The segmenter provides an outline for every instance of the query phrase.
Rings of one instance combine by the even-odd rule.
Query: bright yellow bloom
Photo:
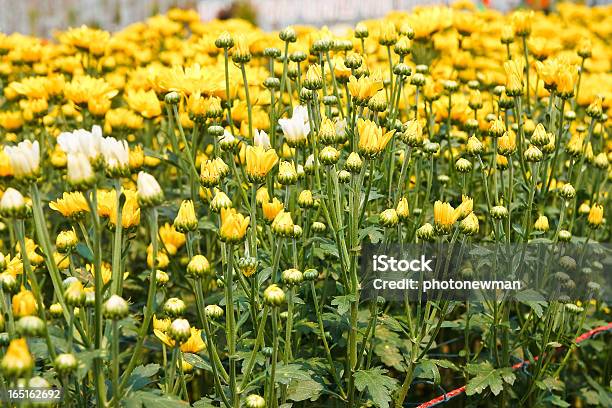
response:
[[[270,202],[264,202],[262,205],[262,209],[264,217],[268,222],[272,222],[278,214],[284,208],[283,203],[276,198],[272,198],[274,199]]]
[[[198,353],[206,348],[206,346],[202,338],[201,331],[202,330],[191,327],[190,329],[191,333],[189,339],[180,345],[180,350],[185,353]],[[154,332],[157,337],[165,344],[169,347],[174,347],[175,343],[164,331],[154,328]]]
[[[275,165],[278,161],[278,156],[274,148],[266,150],[261,146],[248,146],[246,149],[246,172],[250,180],[254,182],[261,182]]]
[[[60,36],[60,42],[74,47],[82,51],[90,52],[95,55],[102,55],[110,38],[110,33],[102,30],[88,27],[84,25],[78,28],[71,28]]]
[[[146,118],[153,118],[159,116],[161,113],[161,105],[156,94],[153,90],[146,91],[142,90],[128,90],[125,95],[125,99],[131,109],[139,113]]]
[[[440,232],[445,234],[449,233],[453,225],[457,220],[458,215],[459,215],[451,205],[451,204],[447,202],[443,202],[438,200],[434,204],[434,225]]]
[[[221,225],[219,231],[220,236],[222,240],[232,243],[241,241],[245,235],[250,222],[250,217],[245,217],[241,214],[236,212],[236,210],[232,208],[221,208]]]
[[[462,196],[462,201],[460,205],[454,210],[455,214],[454,215],[455,219],[462,219],[464,218],[472,212],[473,208],[473,199],[467,196],[463,195]]]
[[[357,102],[361,104],[365,104],[371,97],[375,95],[378,91],[383,89],[383,84],[382,80],[375,79],[370,76],[363,76],[358,79],[354,76],[350,76],[348,85],[349,91],[352,97],[356,99]]]
[[[198,224],[198,220],[195,213],[194,203],[190,200],[184,200],[181,204],[177,215],[174,221],[174,226],[177,231],[184,233],[188,231],[193,231],[197,228]]]
[[[32,292],[28,290],[23,289],[12,297],[12,311],[15,317],[20,317],[33,315],[37,312],[38,308],[35,298]]]
[[[600,226],[603,222],[603,212],[604,214],[603,206],[599,204],[594,204],[591,208],[589,212],[588,219],[588,223],[591,227],[596,228]]]
[[[1,362],[0,366],[4,375],[9,376],[21,377],[30,372],[34,364],[34,361],[31,355],[25,338],[11,339],[11,341]]]
[[[395,132],[394,130],[384,133],[382,128],[381,128],[373,122],[369,120],[364,120],[360,118],[357,122],[357,126],[359,134],[359,139],[358,146],[362,155],[369,157],[374,157],[383,151]]]
[[[64,192],[61,199],[58,199],[49,203],[50,208],[61,213],[64,217],[71,218],[78,218],[84,216],[85,213],[89,211],[89,207],[83,193],[79,192],[72,192],[70,193]]]
[[[182,233],[177,231],[174,226],[169,224],[170,223],[166,223],[161,227],[159,229],[159,235],[163,244],[169,255],[175,255],[178,250],[185,244],[186,240],[186,236]]]
[[[523,59],[515,59],[504,62],[504,68],[506,75],[506,91],[510,96],[519,95],[523,92],[523,77],[524,63]]]

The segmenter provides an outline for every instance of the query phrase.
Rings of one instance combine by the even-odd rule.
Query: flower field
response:
[[[82,407],[225,407],[230,408],[476,406],[503,407],[612,407],[609,289],[611,228],[608,222],[612,150],[612,8],[560,4],[549,14],[521,9],[506,15],[462,1],[450,7],[423,7],[364,22],[344,31],[298,26],[267,33],[243,20],[201,22],[194,11],[175,9],[114,33],[84,26],[56,32],[51,40],[0,32],[0,394],[1,406],[39,406],[32,395],[15,397],[14,389],[63,390],[62,400],[42,399],[43,406]],[[455,248],[518,248],[512,262],[534,262],[526,247],[544,244],[553,255],[541,269],[557,296],[533,299],[534,288],[503,299],[457,300],[444,295],[404,301],[364,295],[363,248],[427,244]],[[516,271],[499,269],[508,278]]]

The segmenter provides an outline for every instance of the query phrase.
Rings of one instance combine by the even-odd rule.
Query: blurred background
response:
[[[63,29],[84,24],[103,28],[112,31],[175,7],[197,9],[203,20],[218,18],[240,17],[252,21],[267,30],[278,29],[290,24],[334,25],[343,24],[353,24],[361,20],[383,16],[392,10],[409,10],[418,5],[445,4],[452,2],[436,0],[190,0],[0,0],[0,32],[9,33],[17,32],[49,37],[55,29]],[[521,6],[543,9],[554,7],[554,0],[473,0],[480,7],[489,7],[504,11]],[[587,4],[592,5],[610,3],[612,0],[586,0]]]

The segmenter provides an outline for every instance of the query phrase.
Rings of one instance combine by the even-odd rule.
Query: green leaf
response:
[[[315,401],[320,395],[324,389],[324,385],[312,379],[300,380],[295,380],[291,382],[287,390],[287,399],[294,401],[302,401],[306,400]]]
[[[345,295],[341,296],[338,296],[334,297],[330,304],[333,306],[337,306],[338,314],[340,315],[344,315],[349,310],[351,302],[355,301],[355,296],[353,295]]]
[[[440,374],[437,366],[434,361],[428,360],[423,360],[415,367],[414,377],[419,378],[432,380],[436,384],[440,384]]]
[[[515,295],[515,299],[520,302],[530,307],[536,315],[540,318],[543,316],[543,307],[545,307],[549,304],[544,300],[544,297],[539,293],[532,289],[527,289],[520,292]]]
[[[276,370],[276,374],[275,378],[276,382],[286,385],[290,384],[294,380],[303,381],[312,379],[311,374],[305,369],[303,365],[299,364],[290,364],[286,365],[282,365],[278,366]]]
[[[570,407],[569,403],[563,400],[557,395],[552,394],[543,400],[555,406],[556,406],[564,408]]]
[[[87,261],[89,262],[93,262],[93,254],[86,244],[79,242],[76,247],[76,249],[77,253]]]
[[[122,403],[124,407],[129,408],[187,408],[190,406],[187,402],[180,400],[173,396],[163,394],[159,391],[138,391],[128,395],[128,396],[123,399]]]
[[[499,371],[492,368],[489,370],[482,370],[473,378],[469,381],[466,387],[466,395],[470,396],[476,394],[482,393],[485,389],[489,388],[494,395],[498,395],[502,391],[503,387],[502,378]]]
[[[209,362],[205,361],[203,358],[198,355],[191,353],[183,353],[183,357],[187,363],[188,363],[197,368],[212,372],[212,368]]]
[[[153,381],[149,378],[157,374],[161,365],[152,363],[145,366],[141,365],[135,368],[129,378],[128,383],[128,388],[131,388],[133,390],[140,390]]]
[[[355,387],[361,392],[366,391],[372,401],[377,407],[384,408],[388,408],[391,400],[391,395],[394,391],[396,387],[396,380],[385,375],[384,374],[388,371],[380,367],[376,367],[368,370],[360,370],[355,373],[354,376]]]

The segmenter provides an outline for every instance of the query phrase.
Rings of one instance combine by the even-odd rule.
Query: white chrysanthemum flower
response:
[[[121,172],[129,168],[129,148],[126,140],[118,140],[112,137],[102,138],[101,149],[106,165],[108,171],[112,173]]]
[[[63,132],[58,136],[57,141],[61,149],[66,153],[74,153],[79,152],[83,154],[88,160],[93,161],[97,159],[102,152],[102,130],[100,126],[94,125],[91,131],[83,129],[78,129],[72,132]]]
[[[253,140],[254,146],[260,146],[267,150],[271,148],[270,138],[269,137],[265,131],[255,129],[254,142]]]
[[[0,212],[8,214],[12,214],[19,211],[25,207],[25,200],[22,194],[18,190],[9,187],[4,193],[0,201]]]
[[[310,131],[308,112],[306,107],[299,105],[294,107],[293,114],[291,119],[283,118],[278,120],[279,125],[280,125],[285,136],[285,140],[290,147],[294,147],[305,144],[308,135]]]
[[[141,171],[138,175],[137,182],[137,190],[138,198],[139,202],[143,205],[154,205],[158,204],[162,201],[163,197],[163,192],[160,186],[155,177],[145,172]]]
[[[85,187],[93,183],[95,177],[93,169],[91,164],[87,157],[81,152],[67,153],[67,180],[71,185]]]
[[[14,176],[18,178],[25,178],[37,175],[39,171],[40,159],[40,150],[38,141],[32,142],[26,139],[15,146],[6,146],[4,150],[9,158],[12,169],[13,167]]]

